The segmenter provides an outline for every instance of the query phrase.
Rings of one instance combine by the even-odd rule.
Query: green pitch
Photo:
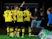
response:
[[[0,39],[37,39],[37,37],[36,36],[30,37],[27,36],[27,34],[24,38],[18,37],[20,38],[14,37],[12,38],[6,35],[0,35]]]

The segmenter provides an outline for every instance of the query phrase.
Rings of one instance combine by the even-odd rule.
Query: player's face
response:
[[[7,9],[9,9],[8,5],[6,8]]]
[[[20,8],[16,7],[15,6],[15,10],[18,10]]]

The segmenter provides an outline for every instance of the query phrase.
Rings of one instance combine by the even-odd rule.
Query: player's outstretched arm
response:
[[[24,7],[22,6],[26,3],[25,2],[24,0],[20,6],[20,7]]]

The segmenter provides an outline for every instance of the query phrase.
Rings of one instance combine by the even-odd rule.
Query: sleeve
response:
[[[3,16],[6,17],[7,13],[6,15],[7,12],[5,10]]]
[[[10,15],[12,15],[12,11],[10,11]]]
[[[25,11],[23,11],[24,17],[26,17],[26,15]]]
[[[30,17],[32,15],[31,11],[30,13]]]
[[[28,16],[31,16],[31,12],[29,10]]]

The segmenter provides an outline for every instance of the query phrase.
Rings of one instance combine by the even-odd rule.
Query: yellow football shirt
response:
[[[23,11],[18,11],[17,14],[17,22],[23,22],[23,18],[24,14],[23,16]]]
[[[17,10],[11,10],[12,14],[13,20],[16,21],[16,16]]]
[[[3,13],[5,20],[5,22],[12,22],[12,15],[11,10],[8,10],[4,11],[4,15]]]
[[[31,12],[27,10],[24,10],[24,17],[25,15],[24,21],[30,21]]]

